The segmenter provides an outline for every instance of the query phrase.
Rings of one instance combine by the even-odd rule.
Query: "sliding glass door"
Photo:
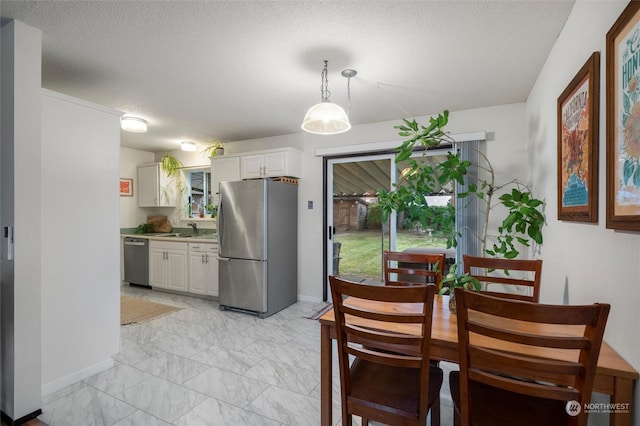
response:
[[[383,283],[383,269],[382,254],[383,250],[411,251],[429,249],[446,250],[446,241],[437,224],[421,224],[417,219],[404,212],[393,212],[386,222],[382,220],[382,214],[377,194],[381,189],[388,190],[395,184],[407,185],[408,161],[396,163],[394,153],[354,156],[328,159],[326,163],[326,193],[325,198],[327,233],[326,255],[327,275],[337,275],[356,282]],[[430,209],[455,209],[454,185],[446,185],[437,188],[432,194],[426,195]],[[412,158],[426,165],[434,165],[446,158],[448,149],[416,153]]]

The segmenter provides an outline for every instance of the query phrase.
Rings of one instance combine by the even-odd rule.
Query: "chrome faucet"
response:
[[[191,226],[191,227],[193,231],[193,235],[197,235],[198,232],[197,225],[195,222],[188,222],[187,225]]]

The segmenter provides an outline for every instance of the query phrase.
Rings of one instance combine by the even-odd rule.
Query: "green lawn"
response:
[[[361,277],[371,280],[382,280],[382,256],[383,244],[380,230],[374,231],[364,231],[335,234],[335,241],[342,243],[340,255],[340,275]],[[398,231],[397,238],[397,252],[410,247],[433,247],[446,248],[446,239],[426,236],[407,231]],[[388,248],[389,241],[388,234],[384,235],[384,249]]]

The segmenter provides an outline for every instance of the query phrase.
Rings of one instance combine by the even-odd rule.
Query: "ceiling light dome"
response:
[[[192,152],[196,151],[196,145],[194,142],[188,141],[182,141],[181,144],[181,150],[183,151]]]
[[[317,134],[337,134],[345,132],[349,130],[351,126],[346,113],[342,107],[327,100],[310,107],[306,114],[301,125],[302,129],[310,133]]]
[[[129,116],[121,117],[121,129],[129,132],[140,133],[145,133],[147,130],[147,121],[143,119],[138,117]]]
[[[311,107],[305,115],[301,127],[304,131],[315,134],[329,135],[342,133],[348,131],[351,127],[347,113],[337,104],[331,103],[327,76],[328,61],[325,60],[323,69],[321,73],[321,102]]]

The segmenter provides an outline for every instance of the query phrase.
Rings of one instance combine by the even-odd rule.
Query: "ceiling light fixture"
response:
[[[301,127],[304,131],[315,134],[329,135],[342,133],[348,131],[351,127],[347,114],[339,105],[335,104],[330,101],[330,93],[328,89],[327,69],[329,61],[325,60],[323,69],[321,73],[321,102],[311,107],[305,115]],[[345,77],[355,76],[356,72],[352,70],[353,74],[348,76],[344,74],[347,70],[342,72]]]
[[[183,151],[192,152],[196,151],[196,145],[194,142],[188,141],[182,141],[181,144],[181,150]]]
[[[147,130],[147,121],[143,119],[138,117],[129,116],[121,117],[121,129],[129,132],[140,133],[145,133]]]
[[[350,115],[350,82],[351,78],[356,76],[357,75],[357,71],[352,69],[346,69],[341,72],[341,75],[346,78],[347,78],[347,86],[348,102],[347,115]]]

